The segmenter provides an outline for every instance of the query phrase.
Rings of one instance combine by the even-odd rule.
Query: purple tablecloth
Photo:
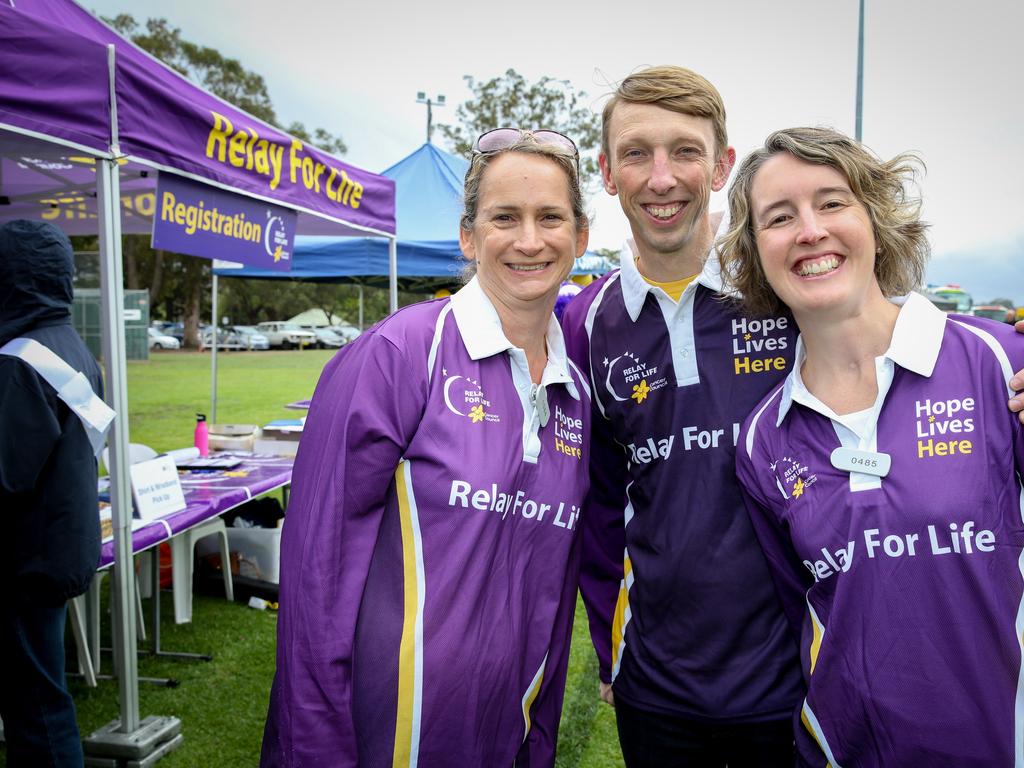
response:
[[[133,531],[133,552],[138,553],[211,518],[221,514],[256,496],[290,484],[294,457],[240,452],[217,453],[218,457],[235,457],[241,460],[241,464],[232,470],[186,471],[180,477],[187,508]],[[103,543],[98,569],[106,568],[113,564],[114,543],[112,539]]]

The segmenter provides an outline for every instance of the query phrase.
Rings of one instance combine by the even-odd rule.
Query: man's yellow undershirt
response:
[[[686,287],[698,276],[693,275],[679,280],[668,282],[658,282],[645,277],[642,278],[650,285],[662,288],[677,304]]]

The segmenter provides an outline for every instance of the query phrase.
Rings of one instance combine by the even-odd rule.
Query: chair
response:
[[[178,624],[191,622],[192,613],[192,582],[194,567],[194,551],[196,543],[201,539],[211,535],[217,535],[219,539],[223,578],[226,600],[233,601],[233,580],[231,570],[228,538],[224,520],[219,517],[214,517],[172,538],[170,542],[172,557],[173,593],[175,620]]]
[[[97,687],[96,675],[98,670],[92,659],[88,644],[85,619],[85,596],[81,595],[68,600],[68,620],[72,629],[76,649],[79,672],[83,677],[87,687]]]
[[[100,618],[100,592],[103,581],[110,571],[105,570],[95,573],[87,592],[69,601],[69,617],[75,637],[80,669],[88,685],[95,686],[95,676],[101,673]],[[136,573],[135,608],[138,640],[146,641],[145,619],[142,606],[138,575]],[[85,658],[90,658],[93,676],[91,683],[89,673],[81,668]],[[79,628],[74,625],[76,621],[80,622],[84,636],[80,641]],[[110,589],[113,590],[113,578]],[[142,553],[141,557],[149,553]]]
[[[158,453],[153,449],[146,445],[138,443],[129,443],[129,464],[135,464],[158,457]],[[102,451],[102,463],[109,475],[109,447],[105,446]]]

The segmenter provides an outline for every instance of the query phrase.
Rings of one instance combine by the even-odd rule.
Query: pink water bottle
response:
[[[203,458],[209,455],[209,437],[205,414],[196,413],[197,421],[194,433],[194,444]]]

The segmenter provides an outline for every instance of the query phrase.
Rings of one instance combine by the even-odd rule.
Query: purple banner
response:
[[[105,151],[114,139],[110,122],[109,85],[105,45],[113,44],[116,50],[114,83],[117,107],[117,143],[122,153],[151,167],[172,169],[245,194],[265,198],[299,211],[298,231],[304,234],[362,235],[369,231],[391,233],[395,231],[394,181],[352,166],[214,97],[124,39],[72,0],[18,0],[14,9],[0,2],[0,123]]]
[[[152,247],[205,258],[226,260],[262,268],[284,271],[290,270],[297,215],[291,210],[165,173],[159,173],[155,209],[153,217]]]

